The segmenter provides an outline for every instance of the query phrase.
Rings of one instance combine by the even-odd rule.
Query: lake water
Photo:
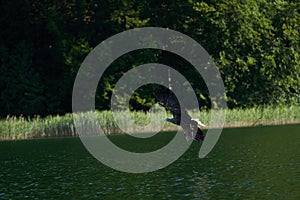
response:
[[[300,125],[288,125],[282,126],[224,129],[220,139],[211,153],[203,159],[198,159],[198,152],[201,144],[194,143],[181,158],[167,167],[158,171],[144,174],[130,174],[117,171],[105,166],[91,156],[86,150],[78,138],[63,138],[17,141],[6,141],[0,142],[0,199],[133,199],[234,199],[300,199]],[[172,137],[174,133],[162,133],[146,143],[136,141],[126,136],[112,136],[111,140],[116,143],[123,144],[124,148],[140,148],[144,151],[161,146]]]

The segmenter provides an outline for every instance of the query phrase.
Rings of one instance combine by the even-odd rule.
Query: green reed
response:
[[[94,127],[93,130],[100,124],[105,134],[109,134],[127,132],[156,132],[162,128],[162,130],[176,130],[178,127],[164,120],[167,116],[171,117],[171,113],[167,113],[162,109],[157,109],[152,112],[130,112],[130,116],[124,111],[112,113],[111,111],[99,111],[82,113],[76,114],[81,117],[78,125],[81,127]],[[0,140],[11,139],[22,139],[48,137],[73,136],[77,136],[75,128],[72,114],[67,114],[63,116],[50,116],[43,118],[36,116],[32,118],[9,116],[5,119],[0,120]],[[267,107],[259,107],[244,109],[231,109],[226,111],[225,127],[266,125],[275,124],[300,123],[300,106],[281,107],[279,106],[275,107],[269,106]],[[211,111],[201,110],[200,112],[190,111],[189,112],[192,118],[198,118],[209,128],[211,115]],[[131,120],[139,126],[135,126],[128,122]],[[123,130],[121,130],[118,124],[122,126]],[[96,115],[96,121],[92,120]]]

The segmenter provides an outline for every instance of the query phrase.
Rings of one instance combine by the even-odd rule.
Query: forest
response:
[[[249,108],[268,105],[300,105],[300,0],[294,0],[186,0],[97,0],[13,0],[7,1],[1,0],[0,7],[0,117],[4,118],[8,115],[12,116],[44,116],[56,114],[63,114],[72,112],[72,92],[74,80],[81,63],[91,50],[101,42],[109,37],[126,30],[141,27],[162,27],[172,29],[188,35],[202,45],[211,56],[222,75],[226,90],[228,108]],[[201,107],[210,108],[209,94],[202,80],[198,78],[185,60],[168,52],[151,49],[147,49],[126,54],[113,62],[99,83],[96,99],[96,109],[101,110],[109,110],[110,96],[117,80],[128,70],[139,65],[151,62],[161,63],[171,66],[182,73],[188,79],[195,90]],[[131,98],[131,105],[133,110],[146,110],[154,103],[151,87],[141,87]]]

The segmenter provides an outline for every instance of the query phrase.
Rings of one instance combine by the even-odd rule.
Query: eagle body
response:
[[[167,118],[166,121],[181,126],[186,137],[186,140],[189,141],[193,140],[199,142],[204,140],[204,135],[200,127],[206,126],[197,119],[192,119],[188,113],[187,112],[185,108],[181,108],[179,103],[176,97],[173,92],[170,91],[166,92],[161,92],[155,91],[154,95],[159,105],[163,107],[167,110],[170,111],[173,116],[173,118]]]

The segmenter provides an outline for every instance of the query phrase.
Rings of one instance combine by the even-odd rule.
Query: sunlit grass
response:
[[[157,132],[157,129],[163,128],[163,130],[176,130],[178,127],[168,122],[164,123],[166,116],[165,110],[157,110],[154,112],[131,112],[130,116],[127,115],[125,111],[116,112],[115,117],[111,111],[96,111],[96,113],[88,112],[79,114],[80,118],[80,126],[82,127],[86,126],[90,127],[98,125],[91,118],[96,115],[98,124],[100,124],[105,133],[109,134],[127,132]],[[77,136],[72,114],[67,114],[63,116],[50,116],[43,118],[37,116],[33,118],[26,119],[22,117],[9,116],[5,119],[0,120],[0,139],[21,139],[47,137],[72,136]],[[240,126],[251,126],[262,125],[279,124],[300,123],[300,106],[294,106],[286,107],[260,107],[244,109],[232,109],[226,111],[226,117],[225,126],[229,127]],[[200,119],[209,128],[210,117],[211,111],[203,111],[197,112],[189,111],[190,115],[194,118]],[[139,125],[138,127],[128,123],[131,118],[134,123]],[[118,126],[115,119],[122,125],[123,131]],[[172,117],[169,113],[168,116]]]

